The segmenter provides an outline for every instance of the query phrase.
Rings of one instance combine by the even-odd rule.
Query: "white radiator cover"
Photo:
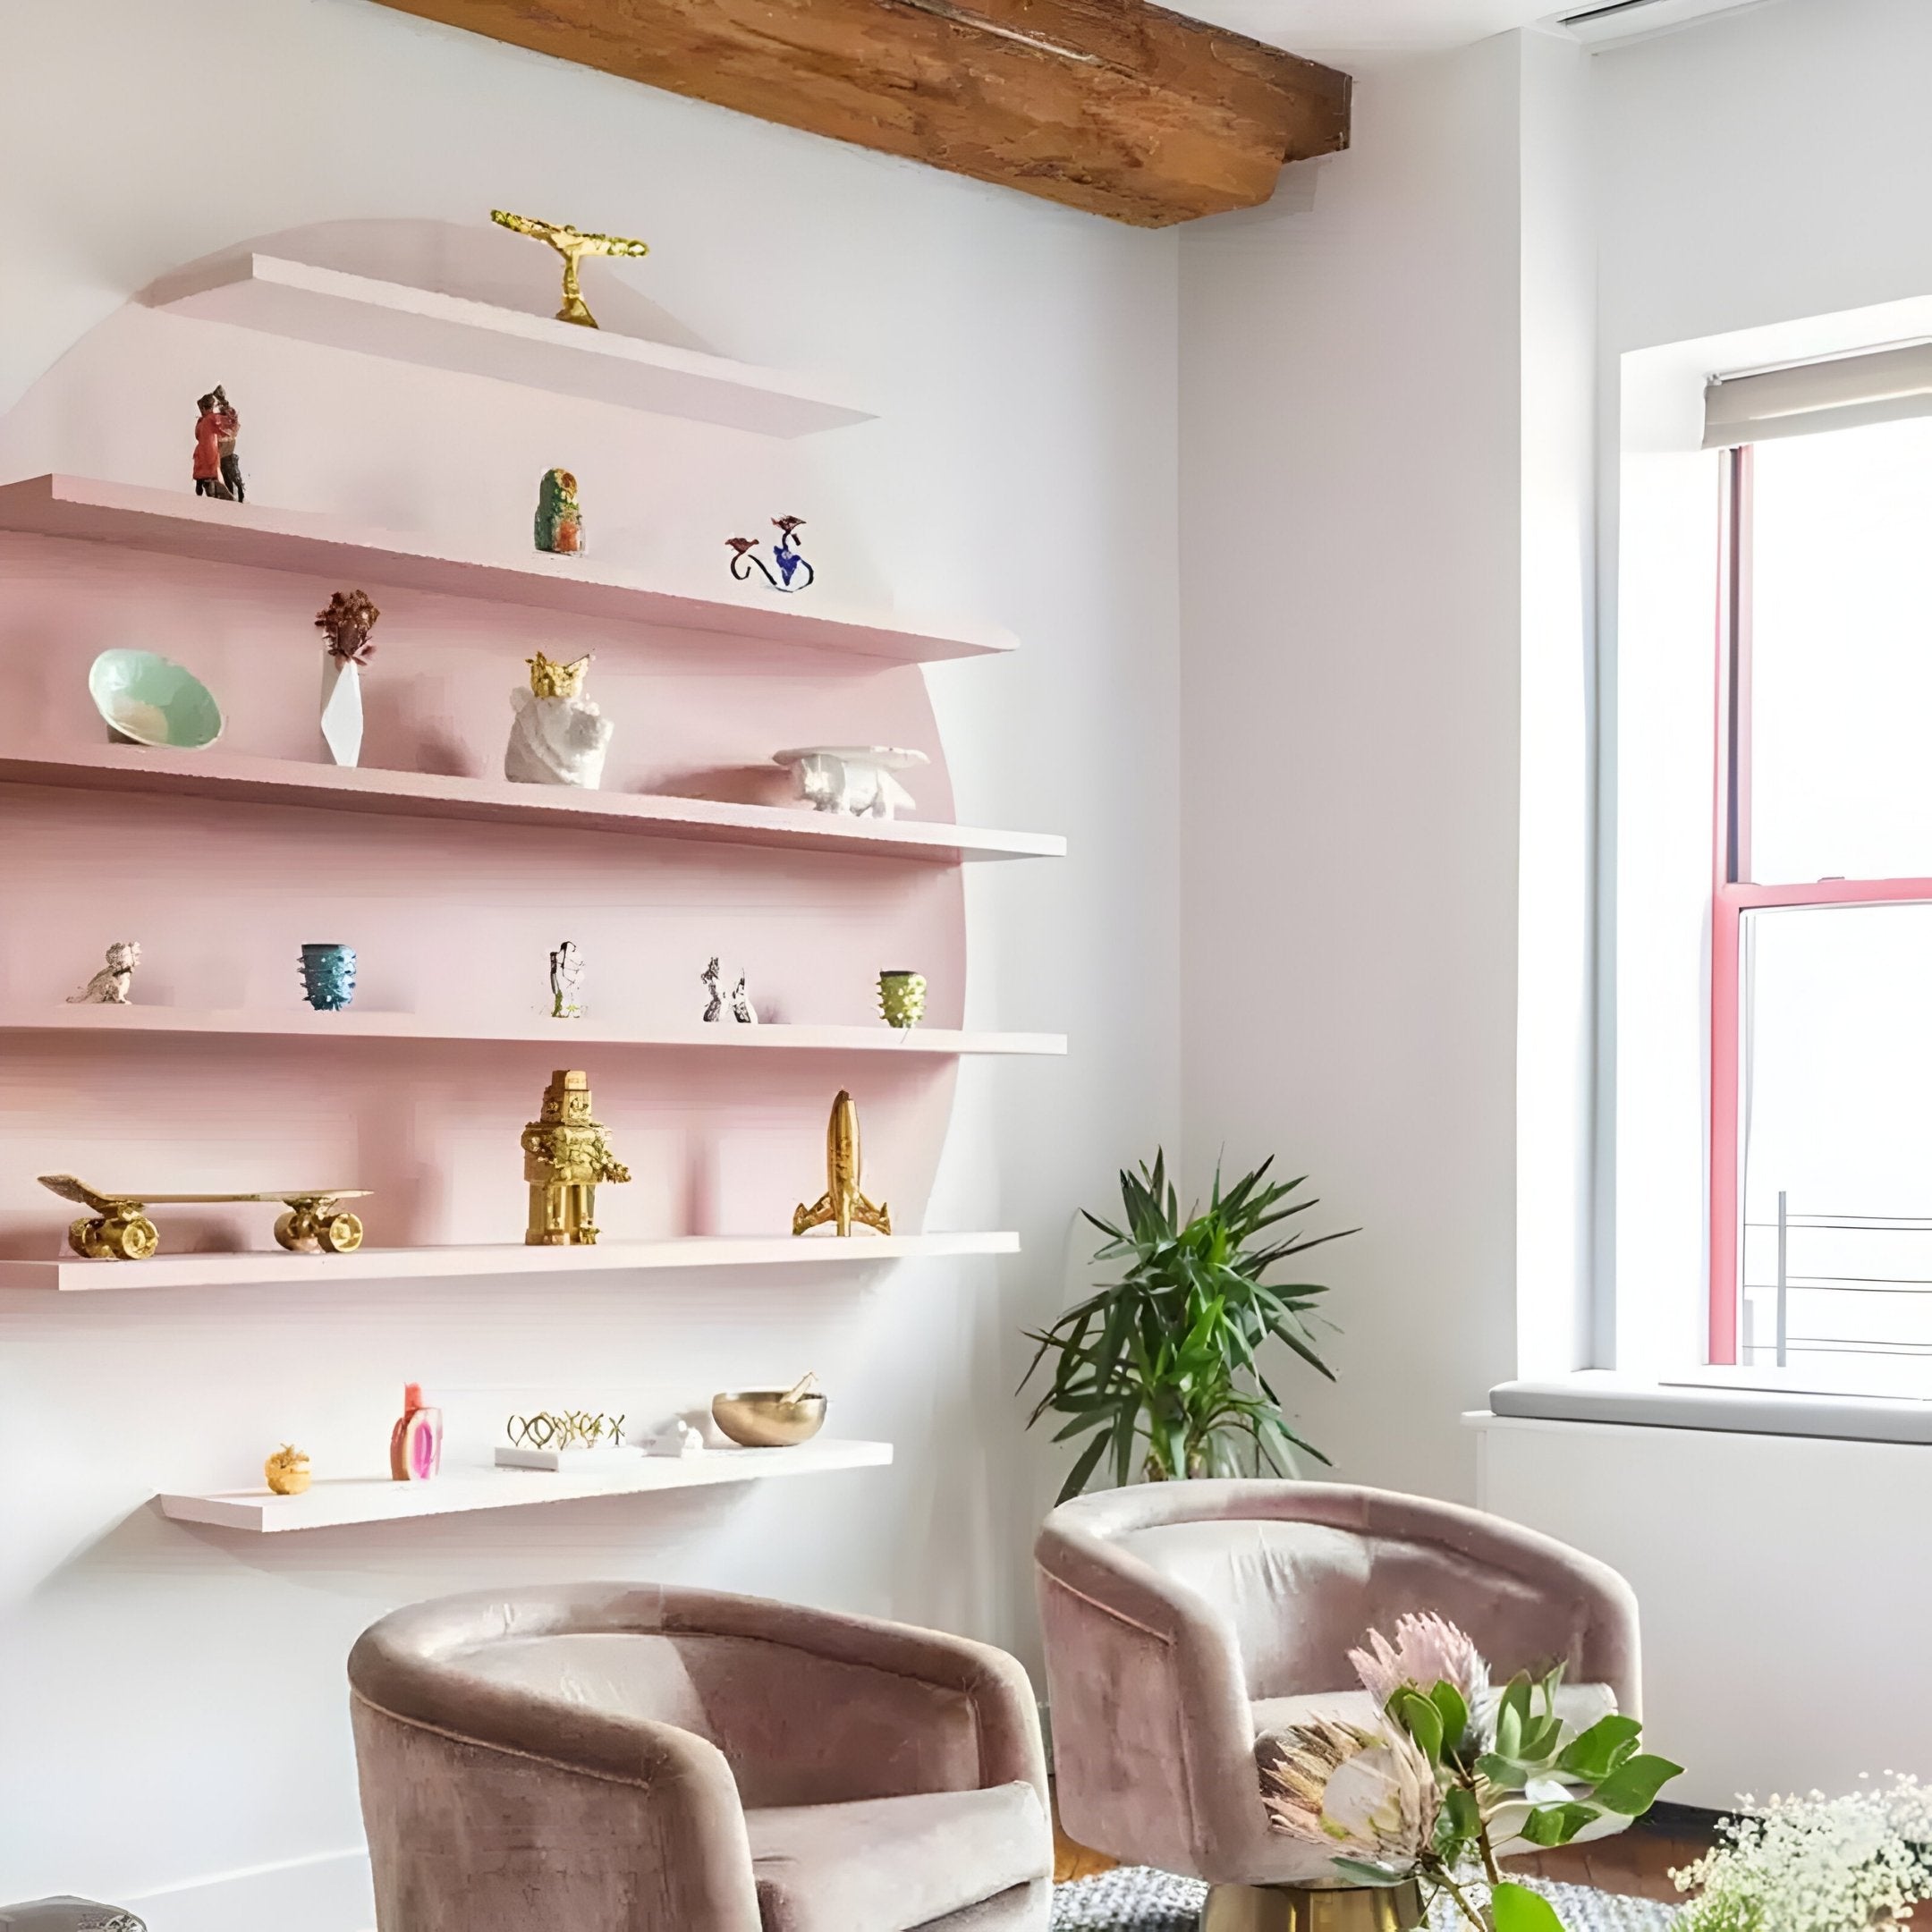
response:
[[[1479,1437],[1478,1495],[1484,1508],[1585,1549],[1623,1572],[1640,1600],[1646,1744],[1687,1767],[1663,1795],[1673,1801],[1721,1809],[1742,1793],[1843,1789],[1891,1769],[1932,1776],[1932,1648],[1922,1640],[1932,1562],[1923,1526],[1932,1519],[1932,1446],[1496,1417],[1485,1413],[1466,1418]]]

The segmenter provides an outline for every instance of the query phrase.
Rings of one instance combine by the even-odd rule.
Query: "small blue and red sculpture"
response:
[[[771,547],[771,561],[767,564],[756,539],[736,537],[726,540],[733,554],[729,568],[735,581],[750,581],[755,567],[771,588],[785,593],[806,589],[815,580],[814,567],[800,550],[797,534],[806,520],[789,514],[771,520],[779,535]]]

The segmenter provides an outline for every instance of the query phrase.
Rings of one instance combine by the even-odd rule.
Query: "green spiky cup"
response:
[[[889,970],[879,972],[878,995],[882,1015],[887,1023],[896,1029],[908,1030],[917,1025],[923,1015],[927,983],[923,975],[910,970]]]

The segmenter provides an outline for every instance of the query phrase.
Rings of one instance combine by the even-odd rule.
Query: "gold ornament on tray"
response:
[[[595,328],[597,323],[581,297],[578,261],[584,255],[640,258],[648,253],[648,245],[640,241],[580,231],[569,225],[548,222],[499,209],[492,210],[491,218],[496,224],[519,233],[547,242],[563,257],[563,305],[555,318]]]
[[[294,1496],[301,1494],[309,1487],[311,1478],[310,1462],[308,1454],[285,1443],[266,1460],[264,1466],[265,1479],[269,1489],[277,1496]]]
[[[533,1449],[563,1449],[622,1445],[626,1416],[589,1411],[537,1411],[527,1417],[513,1415],[506,1421],[506,1435],[512,1446]]]
[[[792,1233],[796,1237],[826,1223],[835,1224],[838,1236],[850,1237],[855,1221],[887,1236],[893,1233],[888,1205],[871,1203],[860,1191],[860,1154],[859,1125],[855,1105],[849,1091],[841,1089],[833,1104],[826,1131],[827,1190],[814,1205],[796,1208]]]
[[[525,1178],[529,1185],[529,1222],[525,1239],[528,1245],[591,1245],[597,1241],[594,1195],[598,1182],[628,1183],[631,1171],[613,1157],[605,1129],[592,1115],[592,1097],[585,1072],[555,1071],[542,1098],[539,1119],[525,1126],[521,1137]]]

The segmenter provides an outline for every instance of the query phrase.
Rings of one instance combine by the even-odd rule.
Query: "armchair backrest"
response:
[[[655,1586],[578,1585],[441,1599],[392,1614],[366,1634],[351,1657],[351,1682],[368,1700],[463,1734],[490,1706],[512,1703],[554,1740],[556,1757],[596,1770],[600,1742],[642,1720],[674,1726],[716,1747],[729,1766],[746,1807],[853,1801],[914,1792],[973,1788],[982,1782],[985,1740],[971,1687],[893,1668],[895,1628],[713,1592]]]
[[[1561,1659],[1573,1676],[1580,1666],[1584,1636],[1575,1603],[1553,1603],[1543,1590],[1492,1565],[1479,1565],[1444,1545],[1300,1521],[1213,1520],[1157,1525],[1121,1536],[1118,1546],[1224,1609],[1233,1628],[1248,1695],[1256,1699],[1353,1688],[1357,1680],[1346,1656],[1372,1627],[1391,1632],[1401,1614],[1436,1610],[1470,1632],[1496,1672],[1505,1677],[1520,1668],[1544,1670]]]
[[[1263,1481],[1195,1481],[1145,1486],[1076,1499],[1050,1517],[1042,1555],[1057,1526],[1085,1542],[1088,1553],[1138,1569],[1154,1588],[1178,1586],[1233,1634],[1246,1693],[1251,1699],[1352,1688],[1356,1681],[1346,1655],[1372,1627],[1389,1631],[1402,1614],[1436,1610],[1470,1632],[1498,1677],[1563,1663],[1569,1680],[1610,1682],[1624,1711],[1637,1708],[1636,1609],[1627,1585],[1612,1570],[1552,1539],[1466,1507],[1350,1486]]]

